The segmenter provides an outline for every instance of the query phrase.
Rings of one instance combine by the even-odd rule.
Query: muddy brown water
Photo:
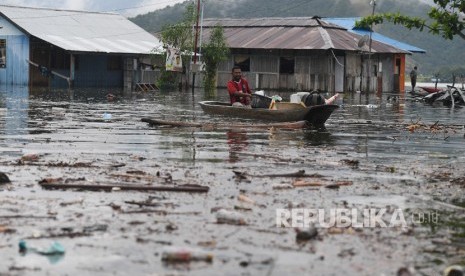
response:
[[[11,179],[11,184],[2,184],[0,194],[0,275],[225,275],[342,275],[394,275],[402,266],[422,275],[438,275],[447,265],[464,263],[463,197],[465,153],[465,109],[427,105],[407,95],[388,93],[382,95],[346,94],[336,102],[341,106],[329,119],[324,130],[234,129],[151,127],[139,120],[143,117],[211,123],[252,122],[204,114],[197,102],[206,99],[227,99],[223,89],[216,95],[206,95],[202,92],[124,92],[105,89],[88,90],[31,92],[26,88],[1,88],[0,97],[0,169]],[[373,208],[402,209],[408,227],[318,228],[318,236],[308,242],[296,243],[294,228],[276,228],[276,209],[322,209],[327,211],[338,208]],[[195,194],[164,192],[43,190],[38,183],[45,178],[59,179],[68,183],[97,184],[160,185],[197,184],[211,187],[207,194]],[[201,249],[214,254],[213,263],[197,262],[173,264],[161,261],[162,250],[168,245]],[[20,255],[17,244],[22,238],[31,246],[46,247],[53,241],[59,241],[66,249],[65,255],[52,258],[32,253]],[[280,184],[292,184],[296,179],[291,177],[268,177],[263,175],[290,173],[304,170],[309,176],[297,179],[320,185],[341,184],[338,190],[315,186],[278,190],[271,187]],[[249,224],[241,226],[216,223],[216,212],[218,208],[236,209]],[[418,223],[412,219],[417,214],[439,214],[439,221]],[[139,206],[130,202],[151,202],[159,206]],[[254,200],[254,204],[240,201],[240,194]],[[108,102],[107,93],[117,96]],[[244,173],[244,178],[237,177],[234,172]],[[26,158],[32,155],[38,156],[33,161]],[[290,94],[278,93],[286,99]]]

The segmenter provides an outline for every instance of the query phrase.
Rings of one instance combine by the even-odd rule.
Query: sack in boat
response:
[[[302,97],[302,101],[307,107],[312,106],[321,105],[325,104],[325,98],[318,92],[316,91],[314,91],[309,94]]]

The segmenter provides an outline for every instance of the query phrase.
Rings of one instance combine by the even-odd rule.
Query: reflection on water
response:
[[[247,150],[248,143],[247,140],[247,132],[246,132],[242,130],[228,130],[226,134],[227,136],[227,141],[229,148],[229,162],[232,163],[239,162],[241,153]]]
[[[328,130],[324,129],[325,130],[315,130],[317,131],[312,130],[306,131],[304,137],[305,141],[307,142],[309,146],[332,145],[334,141],[334,139],[331,134]]]
[[[19,135],[27,133],[28,120],[29,102],[29,96],[27,87],[15,87],[15,89],[7,89],[6,87],[2,87],[0,97],[0,114],[3,118],[0,122],[1,133],[5,135]]]

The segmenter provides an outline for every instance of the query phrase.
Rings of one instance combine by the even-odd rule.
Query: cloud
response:
[[[4,0],[2,2],[4,3],[1,3],[7,5],[20,6],[35,7],[56,8],[62,8],[63,3],[54,1],[52,0]]]
[[[177,3],[183,2],[186,0],[135,0],[131,1],[123,0],[114,0],[110,1],[106,0],[67,0],[63,1],[49,0],[2,0],[2,4],[7,5],[21,6],[50,8],[70,10],[80,10],[102,12],[114,12],[119,13],[125,16],[134,16],[138,14],[142,14],[166,7],[168,5],[173,5]]]
[[[137,2],[132,2],[132,7],[126,11],[126,15],[133,16],[140,14],[144,14],[155,10],[164,8],[168,5],[172,5],[186,1],[187,0],[142,0]]]
[[[92,1],[90,0],[65,0],[63,4],[66,9],[77,10],[91,10],[88,8],[92,7]]]

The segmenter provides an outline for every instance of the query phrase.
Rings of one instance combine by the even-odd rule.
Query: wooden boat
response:
[[[226,122],[220,123],[206,123],[196,122],[176,121],[172,121],[164,120],[153,118],[142,118],[141,121],[147,123],[151,126],[159,126],[182,127],[192,127],[196,128],[217,129],[267,129],[271,128],[284,129],[300,129],[307,128],[311,125],[306,121],[287,122],[267,123],[263,124],[237,123],[230,123]]]
[[[233,107],[230,103],[214,101],[203,101],[199,103],[204,112],[211,114],[258,120],[282,122],[307,121],[314,126],[318,127],[323,126],[334,110],[339,107],[336,105],[322,105],[309,107],[305,107],[300,104],[292,103],[286,103],[280,102],[276,103],[276,109],[258,108]]]

